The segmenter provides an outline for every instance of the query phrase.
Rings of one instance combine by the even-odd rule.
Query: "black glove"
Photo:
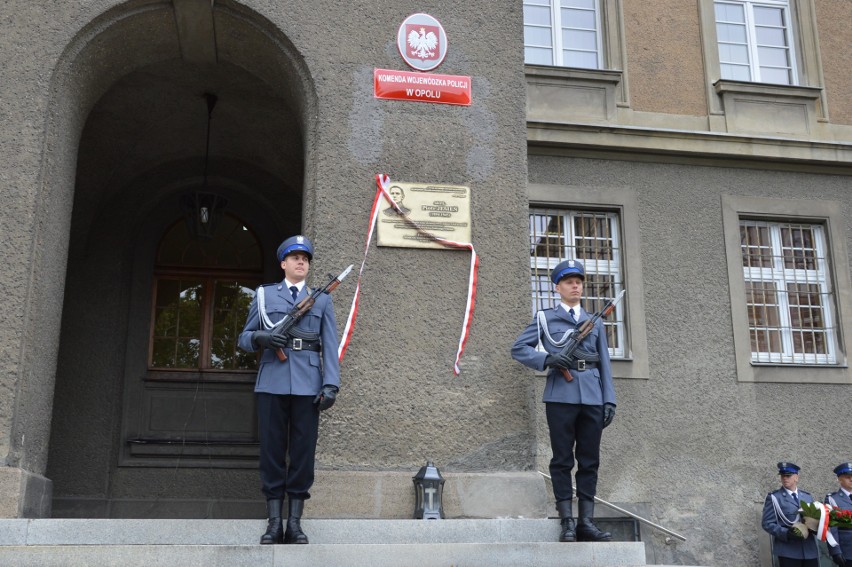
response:
[[[610,425],[613,420],[615,416],[616,411],[616,405],[609,403],[605,403],[603,409],[603,429]]]
[[[789,529],[788,527],[788,539],[803,539],[804,535],[798,529],[794,527],[790,527]]]
[[[252,337],[253,342],[263,348],[276,349],[286,347],[288,337],[285,335],[279,335],[267,330],[258,330],[253,332]]]
[[[836,554],[838,555],[832,555],[831,558],[834,563],[839,567],[846,567],[846,564],[847,565],[845,560],[841,554]]]
[[[564,355],[560,353],[556,354],[550,354],[546,355],[545,362],[545,367],[549,367],[565,369],[570,369],[570,357]]]
[[[319,412],[331,408],[334,404],[336,399],[336,395],[339,390],[336,386],[330,385],[324,385],[321,390],[314,399],[313,403],[318,405]]]

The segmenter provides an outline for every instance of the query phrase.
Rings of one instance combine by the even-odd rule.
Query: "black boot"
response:
[[[571,500],[565,500],[555,503],[561,520],[561,528],[559,540],[561,542],[572,542],[576,541],[575,526],[572,514],[572,504]]]
[[[308,538],[301,528],[300,522],[304,507],[304,500],[291,498],[289,500],[289,516],[287,522],[286,530],[284,536],[284,543],[289,544],[308,544]]]
[[[261,536],[260,544],[278,544],[283,543],[283,534],[281,513],[282,509],[282,499],[271,499],[267,501],[268,521],[267,531]]]
[[[589,542],[602,541],[610,541],[612,537],[611,533],[602,531],[597,528],[592,521],[594,514],[594,501],[586,500],[578,500],[578,520],[576,530],[577,541],[585,541]]]

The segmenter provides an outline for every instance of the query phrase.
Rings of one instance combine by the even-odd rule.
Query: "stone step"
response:
[[[559,521],[554,519],[388,520],[358,520],[304,519],[302,524],[311,541],[309,545],[258,545],[258,538],[265,528],[265,520],[230,520],[38,519],[0,520],[0,565],[16,567],[141,566],[145,567],[218,565],[256,567],[293,567],[322,565],[326,567],[396,567],[465,566],[476,567],[527,566],[640,567],[646,565],[644,543],[638,542],[585,543],[558,543]]]
[[[267,546],[255,545],[72,545],[0,546],[0,564],[11,567],[76,567],[80,566],[125,567],[225,566],[234,567],[316,567],[429,567],[434,566],[477,567],[640,567],[645,565],[643,543],[537,543],[336,544],[282,545]]]
[[[266,520],[191,520],[169,519],[146,520],[130,519],[38,519],[0,520],[0,545],[252,545],[257,543],[266,526]],[[457,519],[435,520],[381,520],[303,519],[302,525],[312,544],[395,544],[556,542],[559,534],[559,521],[555,519]]]

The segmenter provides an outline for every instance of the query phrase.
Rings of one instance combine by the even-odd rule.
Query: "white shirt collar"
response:
[[[569,310],[573,309],[574,313],[575,321],[579,320],[582,314],[582,309],[579,305],[572,307],[563,302],[559,303],[563,309],[570,315]]]
[[[301,292],[305,285],[305,281],[304,280],[298,283],[296,283],[290,282],[285,276],[284,283],[285,287],[288,289],[293,286],[296,286],[299,291],[300,292]]]

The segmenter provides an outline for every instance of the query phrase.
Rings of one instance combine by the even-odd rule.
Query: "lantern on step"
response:
[[[424,465],[413,478],[415,494],[415,504],[414,519],[441,519],[445,517],[442,502],[443,486],[445,481],[440,472],[430,460]]]

